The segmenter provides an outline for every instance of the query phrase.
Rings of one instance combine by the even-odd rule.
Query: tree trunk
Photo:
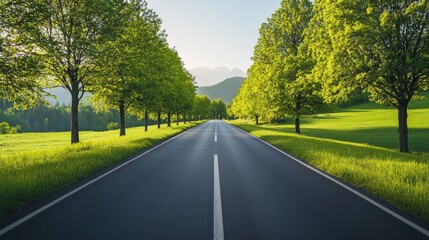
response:
[[[77,143],[79,143],[79,132],[78,115],[79,95],[78,85],[76,83],[75,85],[77,86],[73,86],[71,94],[71,142],[72,144]]]
[[[295,133],[297,134],[301,134],[300,127],[300,119],[299,117],[295,117]]]
[[[295,108],[296,113],[295,120],[295,133],[297,134],[301,134],[300,127],[300,111],[301,109],[300,100],[297,100],[296,105],[296,110]]]
[[[149,119],[148,112],[146,109],[145,114],[145,132],[149,131],[148,130],[148,121]]]
[[[409,152],[408,143],[408,129],[407,120],[408,116],[407,111],[408,104],[401,105],[401,103],[398,108],[398,123],[399,129],[398,127],[399,139],[399,146],[400,152]]]
[[[162,128],[161,127],[161,112],[158,112],[158,117],[157,115],[158,123],[158,129]]]
[[[185,125],[186,123],[186,114],[183,114],[183,119]]]
[[[170,113],[166,114],[168,115],[167,118],[168,127],[171,127],[171,114]]]
[[[259,125],[259,115],[255,115],[256,119],[256,125]]]
[[[119,104],[120,121],[120,136],[124,136],[126,135],[125,120],[125,105],[123,100],[121,100]]]
[[[179,113],[176,113],[176,125],[179,125]]]

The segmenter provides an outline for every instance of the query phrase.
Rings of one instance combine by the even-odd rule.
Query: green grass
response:
[[[410,142],[410,150],[417,152],[412,154],[400,153],[396,150],[397,143],[396,120],[396,109],[387,108],[374,104],[364,104],[327,114],[322,114],[315,118],[305,118],[302,127],[302,135],[293,134],[294,128],[293,124],[266,125],[256,126],[252,123],[243,121],[232,121],[231,123],[253,134],[294,155],[310,164],[371,193],[412,214],[429,223],[429,120],[429,100],[412,101],[409,112]]]
[[[393,108],[388,108],[372,103],[368,103],[355,106],[350,108],[342,109],[332,113],[320,114],[316,117],[304,117],[302,120],[302,133],[308,136],[361,143],[394,149],[398,149],[397,114],[397,110]],[[410,103],[408,114],[409,116],[408,122],[409,128],[409,145],[410,151],[417,152],[429,152],[429,100],[417,100]],[[294,126],[291,121],[286,125],[270,125],[271,128],[290,133],[294,133]],[[421,94],[429,98],[429,92]]]
[[[0,135],[0,141],[1,145],[0,152],[0,215],[15,210],[29,203],[86,177],[128,157],[152,146],[197,124],[197,123],[169,127],[163,125],[159,130],[154,126],[150,126],[148,132],[144,132],[144,127],[127,129],[127,136],[118,138],[119,130],[102,132],[80,132],[81,143],[73,145],[69,144],[70,133],[28,133],[12,135]]]

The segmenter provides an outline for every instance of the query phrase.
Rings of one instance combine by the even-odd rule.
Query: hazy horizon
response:
[[[206,67],[212,69],[223,66],[232,69],[237,68],[245,72],[247,71],[251,64],[251,58],[254,46],[257,42],[259,35],[259,29],[262,23],[265,22],[280,5],[280,0],[258,0],[249,2],[244,0],[229,1],[225,0],[214,1],[202,0],[186,0],[182,1],[164,0],[148,0],[149,7],[153,9],[161,18],[163,21],[162,27],[167,31],[169,44],[178,50],[180,56],[184,62],[187,69],[195,69],[201,67]]]

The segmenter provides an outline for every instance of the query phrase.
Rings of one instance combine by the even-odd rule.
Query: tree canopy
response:
[[[260,116],[271,122],[281,119],[286,115],[295,118],[296,132],[300,134],[300,116],[305,115],[311,115],[317,113],[323,105],[323,100],[319,93],[320,84],[316,83],[310,76],[314,62],[307,57],[308,53],[306,44],[304,44],[305,37],[304,32],[307,28],[312,17],[312,5],[311,1],[289,0],[283,0],[278,10],[260,27],[260,37],[254,51],[253,64],[249,70],[248,77],[233,102],[231,109],[235,116],[255,116],[257,124]]]
[[[372,101],[393,106],[398,109],[399,151],[408,152],[408,137],[407,110],[409,102],[415,97],[418,92],[429,88],[428,76],[429,70],[427,66],[429,54],[429,6],[427,1],[332,1],[322,0],[316,2],[315,16],[311,30],[314,37],[311,46],[314,58],[318,60],[314,73],[316,77],[324,86],[324,96],[330,101],[340,100],[347,97],[356,88],[364,89],[369,95]]]

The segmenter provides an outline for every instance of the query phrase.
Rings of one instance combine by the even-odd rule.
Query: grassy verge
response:
[[[33,201],[71,184],[126,158],[166,139],[198,124],[194,123],[167,128],[164,124],[159,130],[152,125],[146,133],[143,128],[135,128],[127,129],[127,137],[118,137],[118,131],[94,132],[82,132],[81,136],[82,142],[75,145],[69,145],[69,133],[33,133],[1,136],[0,161],[0,215],[15,210]]]
[[[429,223],[429,154],[404,154],[391,149],[349,142],[309,136],[302,136],[290,133],[278,126],[255,126],[248,123],[233,121],[231,123],[250,133],[267,141],[276,146],[329,173],[371,193],[412,214]]]

